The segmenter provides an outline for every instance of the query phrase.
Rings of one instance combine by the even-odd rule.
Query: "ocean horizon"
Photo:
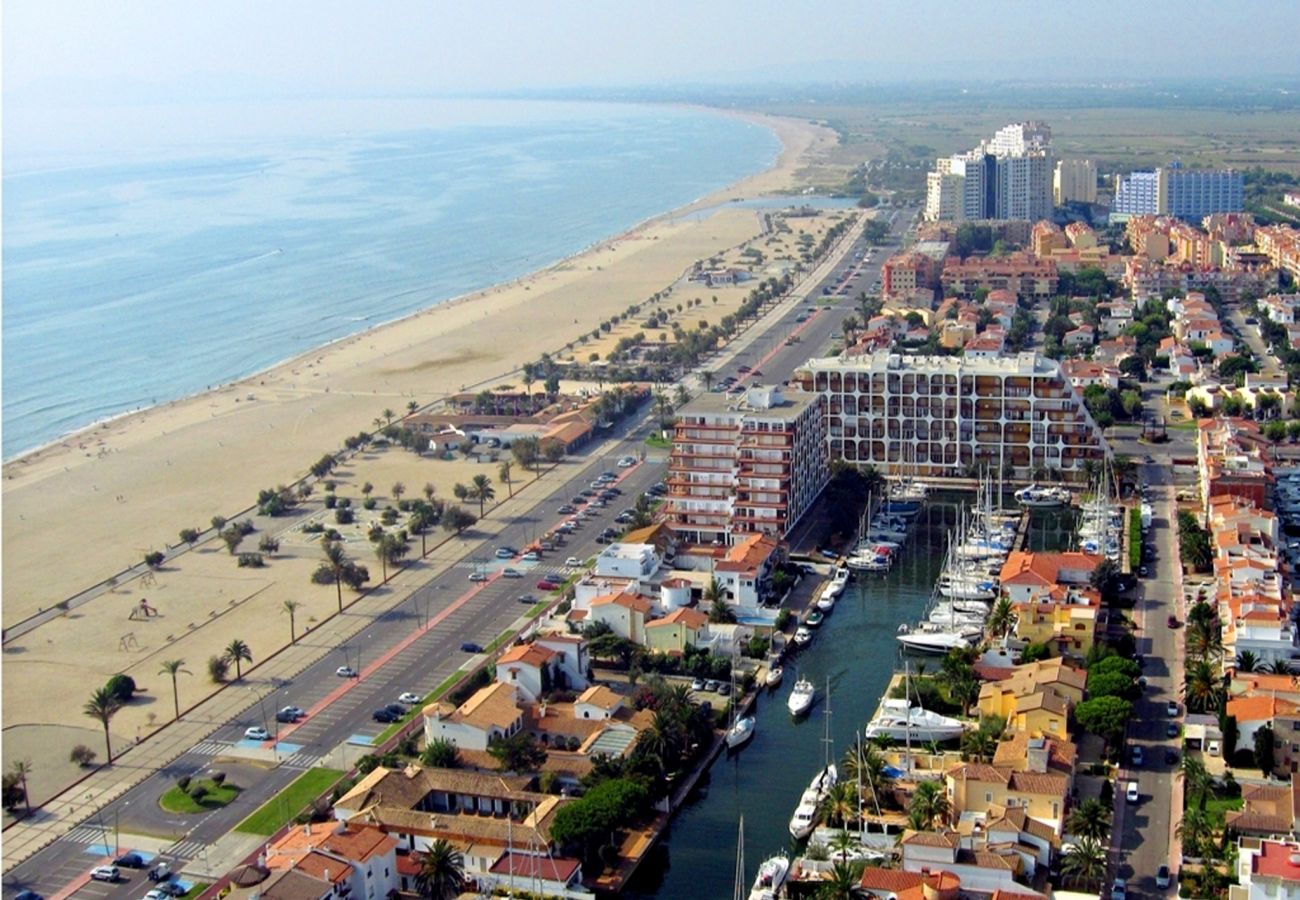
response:
[[[465,294],[523,276],[770,166],[781,146],[773,132],[749,121],[703,110],[641,105],[500,101],[352,102],[343,106],[271,104],[229,119],[194,116],[161,129],[159,109],[92,122],[87,141],[47,147],[6,120],[3,233],[3,456],[7,460],[106,418],[184,397],[252,374],[317,347]]]

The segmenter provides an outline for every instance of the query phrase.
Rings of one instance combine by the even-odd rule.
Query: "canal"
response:
[[[729,897],[733,891],[738,824],[742,815],[745,823],[746,892],[763,859],[792,847],[787,824],[803,790],[823,764],[828,680],[835,756],[839,758],[871,717],[892,674],[904,661],[895,638],[899,624],[916,622],[924,613],[943,560],[949,530],[956,526],[961,508],[973,495],[946,493],[928,501],[897,564],[886,575],[860,575],[850,585],[808,649],[787,660],[784,682],[773,692],[762,692],[756,707],[757,726],[754,739],[738,753],[720,756],[623,895],[644,900],[690,897]],[[1066,548],[1074,519],[1069,512],[1037,511],[1030,525],[1029,547],[1040,551]],[[817,686],[817,701],[807,718],[793,721],[786,707],[787,696],[798,675],[808,676]]]

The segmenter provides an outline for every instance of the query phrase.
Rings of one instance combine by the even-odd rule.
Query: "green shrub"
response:
[[[190,776],[186,775],[177,779],[176,786],[182,791],[187,791],[191,782]]]
[[[118,673],[111,677],[106,684],[106,689],[110,694],[123,703],[130,702],[137,689],[135,682],[130,676]]]

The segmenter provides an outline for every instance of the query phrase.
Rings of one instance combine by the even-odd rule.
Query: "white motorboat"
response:
[[[796,682],[788,699],[787,703],[790,713],[795,716],[804,715],[811,707],[815,697],[815,685],[806,678],[799,678]]]
[[[774,688],[781,683],[783,676],[783,667],[778,665],[769,669],[765,677],[765,685],[769,688]]]
[[[898,741],[914,741],[918,742],[945,741],[959,738],[965,730],[961,720],[944,716],[917,706],[913,707],[908,699],[884,699],[877,714],[867,725],[865,735],[868,740],[883,735]]]
[[[952,649],[969,649],[973,643],[961,633],[945,630],[925,630],[923,626],[918,630],[898,635],[895,639],[907,649],[919,653],[938,655],[944,655]]]
[[[846,567],[841,566],[836,568],[834,572],[830,584],[827,586],[834,589],[836,599],[843,593],[846,588],[851,576],[851,571]]]
[[[742,745],[752,738],[755,730],[756,720],[754,716],[745,716],[736,719],[726,733],[724,738],[729,749],[734,749]]]
[[[940,579],[938,583],[938,592],[949,599],[970,601],[991,600],[997,596],[997,587],[995,583],[989,580],[968,576],[953,576],[945,574]]]
[[[944,604],[939,604],[929,613],[927,620],[932,623],[940,625],[954,625],[960,628],[983,628],[987,618],[987,612],[966,612],[954,610]]]
[[[793,637],[793,641],[795,645],[801,648],[805,647],[810,644],[813,638],[813,632],[805,626],[801,625],[797,629]]]
[[[1061,506],[1070,501],[1070,495],[1068,491],[1062,488],[1042,487],[1032,484],[1014,492],[1015,499],[1022,506],[1032,508],[1049,508]]]
[[[779,895],[781,887],[789,873],[790,861],[785,855],[778,855],[765,860],[760,866],[749,895],[749,900],[775,900]]]
[[[845,563],[855,571],[868,572],[888,572],[891,566],[891,562],[889,556],[875,555],[852,556]]]
[[[871,552],[878,552],[885,550],[893,552],[902,549],[902,544],[895,541],[880,539],[874,539],[868,535],[858,543],[854,550],[853,555],[859,555]]]
[[[823,591],[816,601],[816,607],[823,612],[829,612],[833,610],[836,602],[836,596],[828,589]]]

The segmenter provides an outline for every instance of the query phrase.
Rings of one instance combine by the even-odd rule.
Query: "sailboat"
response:
[[[789,831],[794,838],[801,840],[809,835],[815,827],[817,814],[822,802],[839,778],[835,764],[831,762],[831,748],[833,743],[830,734],[829,678],[827,684],[828,698],[825,711],[825,732],[823,741],[826,746],[826,761],[823,769],[816,775],[802,795],[799,803],[789,823]]]
[[[745,870],[744,859],[744,836],[743,815],[739,819],[738,834],[738,840],[735,865],[735,877],[733,891],[733,900],[742,900]]]

